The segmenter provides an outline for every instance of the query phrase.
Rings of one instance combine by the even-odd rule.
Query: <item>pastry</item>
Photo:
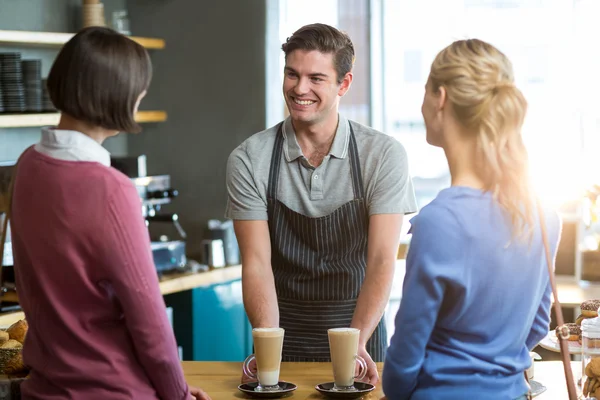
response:
[[[5,343],[10,339],[9,334],[5,331],[0,330],[0,345],[1,345]]]
[[[7,331],[11,339],[16,340],[22,344],[24,343],[26,334],[28,329],[28,323],[24,320],[19,320],[8,328]]]
[[[581,333],[581,329],[580,326],[575,323],[566,323],[564,326],[568,327],[569,333],[568,341],[578,341],[580,338]],[[558,330],[556,330],[556,334],[558,338]]]
[[[26,371],[26,368],[23,362],[22,356],[21,352],[18,352],[15,356],[10,359],[5,365],[4,369],[4,373],[9,374],[14,374]]]
[[[18,341],[13,339],[9,339],[8,341],[1,345],[0,344],[0,348],[5,349],[18,349],[23,347],[23,345],[19,342]]]
[[[599,398],[600,392],[600,358],[596,357],[591,359],[589,363],[586,366],[584,373],[586,378],[582,388],[584,396],[587,396]]]
[[[582,321],[585,319],[589,318],[591,317],[586,317],[582,314],[580,314],[576,319],[575,323],[580,326],[581,326]]]
[[[591,376],[600,377],[600,358],[596,357],[597,358],[592,358],[586,367],[586,375]],[[589,367],[589,372],[588,370]]]
[[[593,318],[598,317],[598,310],[600,307],[600,300],[596,299],[592,300],[588,300],[583,302],[580,306],[582,315],[585,317],[589,318]]]

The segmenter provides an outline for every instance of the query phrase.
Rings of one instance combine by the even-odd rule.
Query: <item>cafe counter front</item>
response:
[[[189,385],[202,388],[211,396],[212,400],[224,400],[252,398],[238,390],[242,373],[242,364],[237,362],[198,362],[188,361],[182,363],[186,378]],[[333,381],[331,363],[295,363],[283,362],[281,365],[280,380],[295,384],[298,388],[285,398],[302,400],[309,399],[324,399],[327,398],[314,388],[318,384]],[[535,363],[535,372],[534,381],[540,384],[545,390],[533,398],[541,400],[568,399],[566,383],[561,362],[555,361],[540,361]],[[380,399],[384,396],[379,384],[374,391],[362,398],[366,400]],[[572,362],[572,369],[577,381],[581,373],[581,364],[577,362]],[[378,363],[380,375],[383,367],[383,363]]]

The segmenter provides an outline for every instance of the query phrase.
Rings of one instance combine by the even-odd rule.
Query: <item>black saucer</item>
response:
[[[281,381],[277,383],[282,390],[274,391],[261,391],[259,392],[255,391],[256,387],[258,386],[258,382],[252,382],[239,385],[238,388],[239,390],[253,398],[260,398],[267,399],[280,398],[288,395],[298,388],[296,385],[288,382]]]
[[[334,382],[327,382],[315,386],[315,389],[326,396],[331,398],[346,399],[357,399],[367,394],[375,389],[375,386],[371,384],[362,382],[355,382],[354,387],[358,390],[354,391],[333,391]]]

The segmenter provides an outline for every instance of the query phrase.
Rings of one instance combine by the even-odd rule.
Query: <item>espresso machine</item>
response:
[[[187,263],[186,254],[186,234],[179,222],[177,213],[162,212],[162,208],[170,203],[178,195],[178,191],[172,187],[170,175],[147,176],[146,161],[146,156],[142,155],[138,157],[111,157],[111,165],[129,177],[135,186],[141,199],[142,207],[142,212],[149,230],[152,252],[155,266],[159,274],[164,272],[184,269]]]
[[[0,254],[0,311],[7,311],[18,308],[18,299],[16,293],[14,269],[10,230],[10,226],[8,226],[5,245],[3,254]],[[15,161],[10,161],[6,162],[0,162],[0,240],[1,240],[4,221],[6,214],[7,202],[10,182],[13,172]]]

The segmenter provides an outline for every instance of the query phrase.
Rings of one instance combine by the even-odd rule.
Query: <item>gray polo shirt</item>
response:
[[[321,217],[329,214],[354,198],[349,159],[349,121],[340,115],[337,131],[329,153],[318,168],[312,167],[304,156],[296,138],[290,117],[284,121],[282,132],[284,139],[277,198],[289,208],[308,217]],[[405,214],[417,211],[417,207],[412,182],[409,175],[407,155],[403,146],[395,139],[371,128],[352,122],[352,126],[357,144],[366,199],[369,215],[380,214]],[[268,220],[267,209],[267,193],[269,172],[275,138],[278,125],[251,136],[232,152],[227,162],[227,182],[228,198],[226,217],[235,220]]]

